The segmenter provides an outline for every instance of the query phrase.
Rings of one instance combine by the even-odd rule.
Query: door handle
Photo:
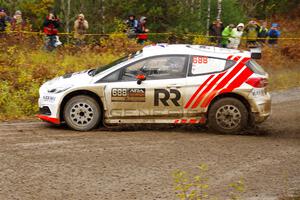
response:
[[[166,88],[180,88],[184,85],[178,84],[171,84],[166,86],[168,87]]]

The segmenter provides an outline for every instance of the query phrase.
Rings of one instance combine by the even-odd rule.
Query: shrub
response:
[[[173,173],[174,185],[175,192],[177,197],[182,200],[193,200],[218,199],[212,195],[210,195],[208,191],[209,187],[208,182],[208,178],[206,175],[206,173],[208,169],[207,165],[203,164],[201,164],[196,168],[198,168],[198,172],[196,175],[192,176],[186,172],[181,170],[177,170]],[[230,200],[237,200],[241,198],[241,193],[243,193],[245,189],[244,185],[244,181],[242,179],[238,181],[232,183],[226,188],[229,188],[229,192],[228,196]],[[228,198],[223,198],[226,199]]]

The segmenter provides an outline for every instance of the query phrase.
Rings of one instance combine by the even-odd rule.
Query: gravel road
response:
[[[245,191],[242,195],[242,199],[257,200],[274,200],[283,196],[300,195],[300,88],[273,93],[273,114],[267,121],[245,135],[222,135],[210,132],[204,129],[192,127],[185,128],[179,127],[132,127],[112,129],[102,129],[84,133],[71,131],[64,127],[55,127],[42,122],[35,121],[0,123],[0,199],[18,199],[22,200],[45,199],[118,199],[122,200],[129,199],[155,200],[162,199],[176,199],[173,184],[172,172],[180,169],[196,175],[198,164],[203,163],[207,164],[209,169],[206,174],[209,179],[210,193],[220,199],[226,199],[229,184],[243,178],[245,183]]]

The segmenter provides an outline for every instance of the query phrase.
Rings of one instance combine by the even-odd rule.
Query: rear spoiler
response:
[[[261,47],[252,47],[251,49],[250,47],[251,58],[254,59],[261,59],[262,56],[261,51]]]

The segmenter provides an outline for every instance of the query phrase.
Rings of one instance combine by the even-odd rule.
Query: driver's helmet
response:
[[[169,68],[170,72],[180,72],[182,71],[182,67],[183,65],[184,59],[176,57],[172,57],[168,59],[166,64],[170,67]]]

